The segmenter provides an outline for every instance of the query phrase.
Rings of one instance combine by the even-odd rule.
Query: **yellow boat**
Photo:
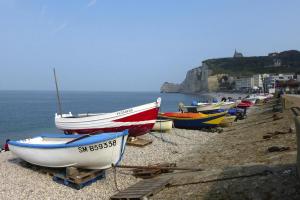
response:
[[[209,128],[218,126],[224,119],[224,117],[226,114],[226,112],[219,113],[213,114],[192,113],[183,113],[175,112],[177,113],[171,112],[167,113],[159,113],[159,117],[165,119],[172,119],[174,123],[174,127],[179,128],[194,129]]]
[[[152,131],[156,131],[163,132],[170,131],[173,127],[173,120],[167,119],[158,119],[154,125],[152,129]]]
[[[223,120],[221,121],[220,126],[223,127],[227,127],[232,125],[232,124],[236,118],[236,116],[225,116]]]

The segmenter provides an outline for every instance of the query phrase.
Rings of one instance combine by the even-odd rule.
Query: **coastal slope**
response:
[[[192,69],[188,71],[185,78],[183,82],[179,84],[177,84],[166,82],[161,86],[161,92],[168,93],[178,92],[179,93],[191,93],[208,91],[212,92],[220,90],[219,83],[223,75],[238,76],[251,76],[255,74],[262,74],[266,73],[271,74],[285,73],[300,74],[300,51],[294,50],[287,51],[270,53],[266,56],[235,57],[209,59],[202,61],[202,66]]]

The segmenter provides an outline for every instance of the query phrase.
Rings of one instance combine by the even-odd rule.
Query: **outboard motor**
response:
[[[232,115],[236,115],[237,113],[237,109],[235,108],[231,108],[228,110],[228,114]]]
[[[198,104],[199,103],[195,100],[193,100],[191,104],[193,106],[197,106]]]

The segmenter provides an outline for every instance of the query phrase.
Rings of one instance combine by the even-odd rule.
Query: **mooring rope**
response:
[[[190,182],[186,183],[172,184],[171,184],[166,187],[176,187],[190,185],[206,183],[221,181],[230,180],[241,178],[247,178],[257,176],[266,176],[272,174],[273,174],[273,172],[269,170],[264,170],[264,171],[256,173],[245,175],[235,176],[231,177],[219,178],[207,180],[201,181]]]
[[[114,179],[114,183],[117,191],[120,192],[119,187],[118,189],[117,176],[117,170],[115,166],[113,166]]]
[[[167,140],[163,138],[162,133],[161,132],[161,137],[158,136],[151,132],[150,131],[150,135],[151,135],[156,138],[160,139],[164,142],[169,143],[176,146],[179,145],[177,143]]]

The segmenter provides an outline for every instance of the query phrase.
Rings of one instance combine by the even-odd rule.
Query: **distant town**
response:
[[[275,93],[276,88],[277,89],[282,89],[287,92],[289,91],[293,93],[297,93],[300,83],[300,75],[288,74],[256,74],[252,76],[242,76],[236,77],[232,76],[228,76],[225,78],[226,76],[225,76],[221,79],[220,90],[226,90],[231,89],[235,91],[246,92],[256,92]],[[225,80],[226,78],[228,83],[226,86],[229,84],[229,85],[234,86],[230,88],[224,87]]]

